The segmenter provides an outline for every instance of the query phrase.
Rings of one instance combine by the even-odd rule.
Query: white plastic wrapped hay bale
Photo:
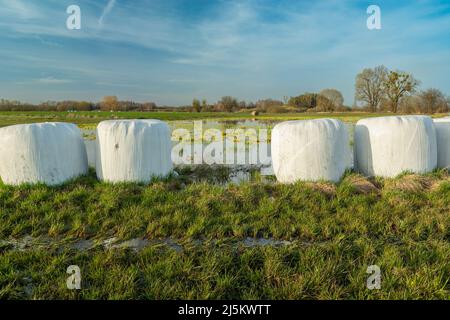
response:
[[[426,116],[391,116],[387,117],[369,118],[358,121],[355,128],[355,167],[362,173],[367,176],[395,177],[405,171],[410,171],[416,173],[424,173],[429,172],[436,168],[437,162],[437,153],[435,129],[431,118]]]
[[[97,131],[96,168],[98,179],[110,182],[140,182],[147,183],[154,177],[162,177],[168,175],[172,170],[170,128],[166,123],[158,120],[113,120],[101,122],[98,126]]]
[[[5,184],[16,185],[27,183],[43,183],[49,185],[59,185],[73,178],[87,173],[88,168],[86,152],[81,132],[77,126],[67,123],[38,123],[32,124],[16,125],[8,127],[0,128],[0,176]]]
[[[275,126],[272,131],[272,138],[271,149],[273,169],[278,181],[285,183],[291,183],[299,180],[310,181],[326,180],[336,182],[340,180],[346,169],[351,168],[351,155],[348,132],[345,124],[338,120],[332,119],[316,119],[318,120],[296,121],[290,121],[281,123]]]
[[[437,142],[437,166],[440,168],[445,168],[450,169],[450,117],[446,117],[448,118],[436,119],[434,120]]]

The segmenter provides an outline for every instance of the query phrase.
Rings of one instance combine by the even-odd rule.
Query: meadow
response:
[[[34,186],[0,187],[0,263],[0,298],[7,299],[307,299],[449,299],[450,251],[449,239],[450,177],[447,171],[438,171],[426,176],[405,175],[396,179],[370,180],[349,172],[339,185],[327,183],[300,183],[286,185],[255,180],[237,185],[217,183],[226,180],[226,174],[204,168],[200,173],[187,169],[178,175],[146,185],[99,183],[93,173],[60,187]],[[75,292],[65,288],[66,268],[70,265],[79,265],[82,271],[82,290]],[[380,266],[382,273],[382,289],[373,291],[366,289],[367,267],[374,264]]]
[[[264,113],[255,116],[248,112],[229,113],[225,112],[201,112],[197,113],[193,112],[115,112],[93,111],[62,112],[42,111],[29,111],[25,112],[19,111],[0,111],[0,127],[17,124],[51,121],[71,122],[76,124],[83,128],[87,127],[92,128],[101,121],[112,119],[157,119],[165,121],[190,120],[240,120],[253,119],[271,121],[298,120],[303,120],[329,117],[338,119],[345,122],[354,123],[363,118],[371,117],[393,115],[390,113],[368,113],[364,112],[324,113]],[[434,114],[433,117],[442,117],[448,114]]]
[[[392,179],[366,178],[350,170],[338,184],[323,182],[300,182],[289,185],[276,183],[273,178],[262,178],[256,170],[248,181],[237,184],[229,181],[229,167],[176,167],[177,173],[164,179],[156,179],[148,185],[130,183],[114,184],[99,182],[92,169],[88,175],[57,187],[41,185],[7,186],[0,183],[0,299],[450,299],[450,174],[444,169],[426,175],[404,174]],[[169,121],[196,119],[252,119],[251,114],[139,113],[101,113],[1,112],[0,125],[46,121],[68,121],[88,126],[109,118],[158,118]],[[352,122],[369,114],[279,114],[258,116],[257,119],[279,120],[329,116]],[[82,290],[68,290],[66,286],[66,268],[71,265],[81,266]],[[367,268],[371,265],[379,265],[382,273],[381,290],[370,290],[366,288]]]

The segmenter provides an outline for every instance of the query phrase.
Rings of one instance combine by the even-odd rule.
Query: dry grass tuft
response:
[[[432,182],[432,184],[429,189],[434,192],[435,191],[439,190],[442,184],[445,183],[449,183],[450,181],[450,176],[445,177],[447,178],[437,180]]]
[[[433,185],[436,181],[432,177],[416,175],[417,174],[411,174],[395,179],[391,180],[387,180],[385,184],[385,188],[389,189],[393,189],[405,192],[414,192],[412,193],[422,192],[431,189]]]
[[[315,190],[321,192],[329,196],[333,196],[336,195],[336,185],[332,183],[320,182],[309,182],[305,185]]]
[[[368,178],[364,177],[361,175],[354,175],[352,174],[344,179],[345,182],[348,183],[353,186],[354,190],[359,194],[364,194],[377,193],[377,195],[380,191],[375,184],[368,179]]]

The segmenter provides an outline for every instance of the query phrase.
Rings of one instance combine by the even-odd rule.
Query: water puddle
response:
[[[248,237],[244,240],[243,241],[243,245],[247,247],[259,247],[270,246],[274,247],[287,246],[294,244],[290,241],[282,241],[273,239],[259,238],[252,238]]]
[[[248,237],[244,239],[233,239],[235,238],[216,240],[217,239],[203,240],[199,239],[189,240],[185,240],[169,238],[148,240],[143,238],[135,238],[127,240],[120,240],[115,237],[102,240],[91,240],[83,239],[72,241],[60,241],[49,238],[34,238],[30,236],[26,236],[20,239],[0,240],[0,252],[7,251],[26,251],[39,249],[43,250],[51,248],[57,248],[60,252],[65,249],[74,249],[80,251],[87,251],[99,247],[108,250],[129,249],[138,252],[148,247],[157,246],[165,246],[178,252],[182,252],[187,248],[206,246],[221,246],[225,244],[235,247],[243,246],[247,248],[262,247],[279,247],[288,246],[296,244],[309,245],[312,243],[305,243],[297,241],[278,240],[271,238],[256,238]]]

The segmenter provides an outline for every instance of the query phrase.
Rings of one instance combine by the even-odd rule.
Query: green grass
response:
[[[347,122],[355,122],[362,118],[378,116],[393,115],[388,113],[367,113],[357,112],[335,113],[294,113],[272,114],[262,114],[256,117],[251,115],[251,113],[235,113],[213,112],[198,113],[188,112],[99,112],[95,111],[91,112],[62,112],[40,111],[19,112],[13,111],[4,111],[0,113],[0,127],[17,124],[51,121],[71,122],[84,127],[92,127],[101,121],[111,119],[158,119],[166,121],[211,119],[218,120],[243,120],[248,119],[269,120],[278,121],[299,119],[297,120],[330,117]],[[444,116],[444,114],[437,114],[433,117],[439,117]]]
[[[218,184],[226,175],[226,171],[202,169],[198,173],[185,168],[179,176],[156,181],[149,185],[99,183],[93,173],[60,187],[32,186],[11,187],[0,185],[0,239],[21,239],[27,235],[48,241],[49,245],[32,247],[22,251],[13,249],[8,245],[0,245],[0,298],[72,299],[174,299],[178,298],[193,299],[327,299],[449,299],[450,253],[450,181],[448,172],[440,171],[424,176],[404,175],[396,179],[368,180],[350,172],[338,185],[323,183],[298,183],[291,185],[254,181],[241,184]],[[137,252],[129,249],[108,249],[100,245],[88,250],[75,250],[64,244],[86,238],[98,243],[115,236],[119,241],[134,238],[153,240],[170,239],[182,245],[183,250],[178,251],[163,243],[155,243]],[[66,268],[72,264],[80,265],[83,277],[83,289],[77,293],[65,288]],[[245,247],[242,242],[247,237],[292,240],[292,245],[278,247]],[[366,268],[373,264],[380,265],[382,272],[382,290],[366,290]]]
[[[95,250],[87,252],[74,251],[40,250],[25,252],[5,252],[0,257],[0,298],[24,299],[345,299],[448,299],[448,247],[445,242],[433,240],[419,243],[410,242],[401,244],[385,243],[362,238],[357,241],[334,241],[327,245],[295,246],[279,248],[263,247],[255,248],[231,247],[226,245],[187,249],[181,253],[165,247],[149,247],[138,253],[127,250]],[[377,263],[382,271],[382,289],[371,291],[366,288],[367,266]],[[81,267],[82,290],[74,291],[66,289],[66,268],[70,265],[77,265]]]
[[[61,112],[41,111],[19,112],[9,112],[5,111],[0,113],[0,127],[10,125],[26,123],[32,123],[49,121],[66,122],[71,122],[83,126],[92,126],[104,120],[117,119],[156,119],[168,121],[219,118],[223,119],[230,118],[235,118],[240,117],[232,113],[199,113],[177,112]]]

